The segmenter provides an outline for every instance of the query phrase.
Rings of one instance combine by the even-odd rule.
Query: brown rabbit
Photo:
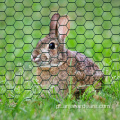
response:
[[[54,86],[56,92],[63,97],[67,96],[69,92],[69,88],[70,84],[73,94],[78,93],[81,91],[84,92],[86,88],[90,85],[94,85],[96,90],[100,90],[101,88],[102,81],[99,79],[103,79],[104,75],[103,74],[99,68],[92,60],[88,58],[84,55],[75,51],[71,51],[66,49],[65,47],[65,43],[64,41],[69,32],[70,27],[70,23],[69,19],[67,15],[63,16],[61,16],[57,13],[52,16],[50,26],[50,33],[44,38],[39,41],[31,56],[32,61],[38,64],[37,73],[37,78],[43,90],[47,90],[49,91],[50,87]]]

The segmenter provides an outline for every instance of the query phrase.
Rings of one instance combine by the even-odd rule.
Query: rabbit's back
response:
[[[88,86],[93,85],[94,89],[95,88],[97,92],[102,89],[102,87],[104,80],[104,75],[97,65],[89,58],[87,58],[84,54],[76,52],[77,51],[69,51],[69,54],[67,54],[71,56],[71,53],[74,58],[75,56],[76,68],[76,72],[74,80],[75,79],[74,81],[76,81],[76,86],[75,84],[76,90],[76,91],[74,92],[78,94],[80,90],[82,95],[83,94],[85,90]]]

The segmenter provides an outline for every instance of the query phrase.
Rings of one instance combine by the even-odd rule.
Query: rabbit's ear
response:
[[[57,36],[58,32],[57,34],[58,30],[57,26],[58,20],[60,17],[59,13],[55,13],[52,17],[51,19],[50,26],[50,34],[56,34]]]
[[[70,29],[70,24],[69,17],[66,15],[63,16],[59,18],[57,28],[58,26],[58,35],[61,41],[62,40],[63,41],[68,34]]]

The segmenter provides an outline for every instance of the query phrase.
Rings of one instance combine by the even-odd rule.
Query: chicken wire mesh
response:
[[[4,96],[9,99],[17,99],[22,93],[26,93],[25,97],[30,99],[36,96],[40,96],[46,89],[42,88],[40,83],[38,83],[36,77],[37,65],[31,61],[31,56],[32,52],[39,40],[45,37],[49,32],[49,27],[51,18],[54,13],[58,13],[61,15],[68,15],[70,20],[70,25],[71,25],[69,34],[66,38],[65,42],[68,49],[82,53],[92,60],[97,64],[104,74],[105,78],[104,86],[111,85],[114,81],[119,80],[120,76],[120,0],[0,0],[0,96]],[[47,90],[50,92],[49,88],[52,87],[50,82],[50,86]],[[48,97],[52,95],[49,93]]]

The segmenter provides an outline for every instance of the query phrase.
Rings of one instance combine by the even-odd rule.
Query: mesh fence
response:
[[[50,26],[50,22],[51,18],[54,13],[59,13],[61,16],[66,14],[69,18],[70,24],[70,31],[69,35],[65,38],[65,47],[70,50],[79,52],[85,55],[92,60],[97,64],[104,74],[105,77],[104,86],[111,85],[114,81],[119,80],[120,76],[120,0],[0,0],[0,96],[4,96],[10,99],[17,99],[22,93],[26,93],[26,98],[32,98],[35,96],[41,96],[46,90],[49,91],[48,97],[52,95],[51,90],[55,85],[50,82],[48,78],[54,77],[52,79],[57,76],[59,78],[59,71],[57,75],[52,75],[48,72],[49,76],[41,82],[48,82],[49,82],[49,87],[43,88],[37,79],[38,74],[36,73],[38,65],[31,61],[31,55],[37,44],[39,40],[45,37],[49,32]],[[65,85],[70,84],[65,77],[63,84]],[[67,77],[71,76],[68,73]],[[40,77],[43,71],[39,75]],[[61,89],[58,85],[58,89]],[[76,84],[73,85],[76,86]]]

